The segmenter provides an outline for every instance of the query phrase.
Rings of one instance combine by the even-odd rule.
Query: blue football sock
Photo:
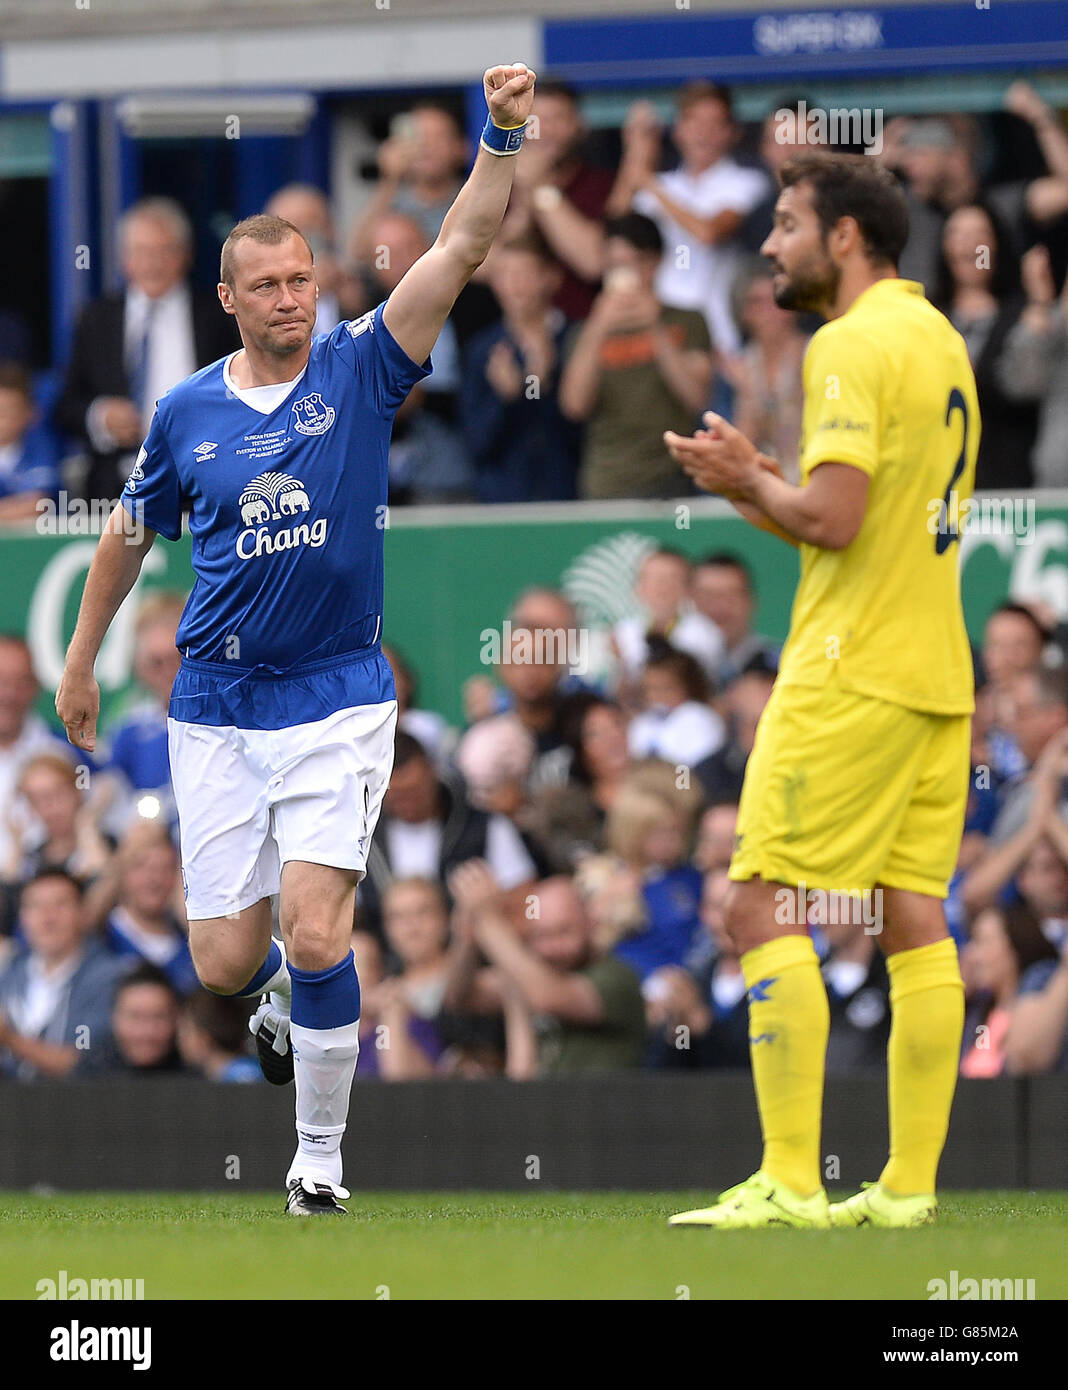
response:
[[[264,962],[246,986],[237,992],[234,997],[244,998],[255,997],[266,992],[273,992],[287,999],[291,986],[291,980],[287,967],[284,947],[281,942],[273,938]]]
[[[359,1051],[360,990],[352,951],[344,960],[324,971],[303,971],[290,964],[292,995],[290,1039],[295,1063],[297,1149],[287,1177],[287,1184],[297,1177],[329,1182],[340,1195],[342,1173],[341,1140],[346,1124],[350,1093]]]

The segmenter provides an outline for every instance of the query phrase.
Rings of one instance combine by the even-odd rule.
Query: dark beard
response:
[[[774,292],[775,303],[782,309],[803,312],[821,312],[836,300],[842,272],[829,261],[823,275],[800,273]]]

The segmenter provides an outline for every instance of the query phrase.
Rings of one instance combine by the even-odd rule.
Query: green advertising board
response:
[[[483,663],[488,633],[499,632],[512,598],[529,585],[549,585],[564,589],[577,605],[590,641],[591,670],[596,674],[610,623],[634,611],[632,587],[636,567],[648,547],[668,544],[696,557],[721,548],[738,552],[752,565],[758,590],[757,628],[777,640],[785,637],[798,571],[797,553],[783,543],[746,525],[726,503],[710,499],[683,503],[597,503],[523,507],[476,507],[394,510],[386,534],[385,640],[399,648],[419,677],[419,703],[459,723],[463,681],[488,669]],[[977,640],[988,612],[1009,595],[1041,599],[1068,615],[1068,493],[1047,493],[1017,500],[1014,517],[993,511],[965,532],[960,544],[965,611],[971,636]],[[96,534],[40,535],[31,530],[4,532],[0,542],[0,630],[25,634],[30,642],[47,709],[60,675],[86,573],[96,546]],[[139,594],[153,587],[187,591],[193,581],[188,535],[175,545],[159,539],[146,559],[140,583],[111,627],[97,665],[106,721],[129,688],[134,616]]]

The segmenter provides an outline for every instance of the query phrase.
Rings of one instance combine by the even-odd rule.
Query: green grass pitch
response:
[[[958,1277],[1034,1279],[1037,1300],[1068,1298],[1068,1193],[996,1192],[943,1195],[939,1225],[912,1231],[732,1232],[666,1228],[668,1214],[710,1201],[709,1193],[353,1193],[349,1218],[299,1219],[282,1216],[280,1194],[0,1194],[0,1299],[36,1299],[36,1281],[47,1278],[142,1278],[147,1300],[252,1298],[533,1299],[928,1299],[928,1279]]]

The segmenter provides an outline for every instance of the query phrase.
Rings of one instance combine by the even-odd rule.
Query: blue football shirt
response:
[[[383,322],[384,305],[313,340],[307,368],[292,391],[268,415],[258,411],[227,389],[223,358],[178,384],[158,402],[151,428],[122,495],[123,506],[134,518],[172,542],[180,537],[183,512],[189,510],[195,583],[175,638],[184,660],[171,697],[171,717],[191,722],[273,729],[324,717],[336,709],[394,699],[391,672],[380,651],[389,446],[393,416],[415,382],[430,374],[430,361],[418,366],[402,350]],[[286,685],[265,688],[280,677]]]

